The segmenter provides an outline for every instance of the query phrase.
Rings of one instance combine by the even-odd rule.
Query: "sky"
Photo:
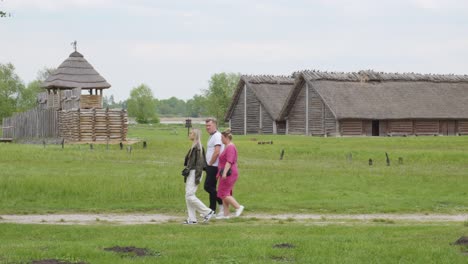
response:
[[[0,10],[11,13],[11,17],[0,18],[0,63],[11,63],[16,67],[16,72],[26,84],[36,78],[39,71],[45,68],[56,68],[73,52],[72,41],[77,41],[77,49],[85,58],[112,86],[104,95],[114,95],[116,101],[128,99],[131,89],[143,84],[148,85],[157,99],[166,99],[173,96],[186,100],[208,88],[212,74],[223,72],[246,74],[289,75],[296,71],[309,70],[352,72],[363,70],[373,70],[381,72],[407,72],[449,74],[468,74],[468,1],[462,0],[220,0],[0,0]]]

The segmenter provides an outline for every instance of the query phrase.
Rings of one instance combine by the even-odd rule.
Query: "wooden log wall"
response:
[[[243,90],[240,95],[236,105],[231,116],[231,121],[230,119],[231,125],[231,130],[233,134],[240,135],[244,134],[244,101],[245,95],[244,90]]]
[[[413,120],[414,134],[417,135],[439,135],[439,120],[415,120],[414,122]]]
[[[247,93],[247,134],[257,134],[261,132],[260,127],[260,103],[258,99],[256,97],[253,91],[247,87],[246,91]]]
[[[80,108],[81,92],[81,88],[74,88],[76,89],[68,90],[64,90],[63,92],[63,96],[61,100],[62,110],[70,110],[75,109],[75,110]]]
[[[316,91],[309,86],[309,110],[308,108],[309,114],[309,135],[325,135],[325,106],[323,102]]]
[[[330,136],[335,136],[338,134],[337,127],[338,122],[336,118],[332,112],[328,107],[329,106],[324,105],[325,113],[325,121],[324,119],[325,127],[325,135]]]
[[[11,117],[3,119],[3,137],[16,139],[29,138],[54,138],[58,137],[59,132],[57,128],[58,118],[58,112],[54,109],[41,109],[37,107],[26,112],[16,113]]]
[[[363,127],[363,123],[362,120],[342,120],[340,123],[340,131],[341,135],[346,136],[360,136],[364,135]]]
[[[306,115],[305,108],[306,104],[305,97],[306,99],[305,92],[305,83],[304,85],[301,89],[291,110],[288,117],[288,133],[291,134],[296,134],[305,135],[306,132],[305,127],[305,121]]]
[[[266,109],[260,104],[261,111],[261,133],[266,134],[273,134],[273,124],[274,122],[270,115],[268,113]]]
[[[48,94],[47,92],[37,93],[36,99],[38,104],[38,108],[41,109],[47,109]]]
[[[102,96],[100,95],[81,95],[80,106],[80,108],[84,109],[101,108],[102,108]]]
[[[104,109],[79,109],[77,110],[65,110],[60,112],[60,135],[68,141],[83,141],[87,142],[100,141],[125,141],[128,131],[128,118],[126,110]]]
[[[61,107],[60,102],[61,104],[61,96],[62,92],[59,90],[50,90],[49,92],[48,90],[47,107],[48,108],[60,109]]]
[[[468,120],[459,120],[457,126],[458,124],[458,134],[463,135],[468,135]]]

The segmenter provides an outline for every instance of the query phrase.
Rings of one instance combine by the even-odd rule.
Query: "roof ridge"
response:
[[[370,69],[368,70],[361,70],[357,72],[331,72],[316,70],[306,70],[293,72],[292,76],[297,77],[302,75],[309,80],[323,80],[346,81],[364,82],[375,81],[417,81],[440,82],[468,82],[468,75],[444,74],[431,74],[433,73],[426,74],[410,72],[404,73],[400,73],[378,72]]]

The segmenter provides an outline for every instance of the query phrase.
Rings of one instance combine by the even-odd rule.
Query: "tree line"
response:
[[[204,117],[208,116],[217,118],[222,123],[229,104],[241,75],[234,73],[217,73],[212,75],[208,83],[208,88],[200,90],[200,93],[185,101],[174,97],[167,99],[157,99],[148,85],[142,84],[131,89],[128,99],[116,102],[113,95],[103,96],[103,107],[127,109],[129,117],[134,117],[138,123],[158,123],[160,117]],[[37,94],[45,91],[40,84],[56,69],[46,68],[38,71],[37,78],[26,85],[15,72],[15,67],[12,63],[0,64],[0,119],[11,116],[15,112],[23,112],[29,110],[37,105]]]

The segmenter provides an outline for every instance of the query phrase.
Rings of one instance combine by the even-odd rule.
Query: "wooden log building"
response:
[[[68,141],[120,141],[125,141],[128,129],[128,119],[126,110],[116,109],[103,109],[103,91],[111,86],[88,62],[83,55],[76,51],[76,45],[75,50],[43,83],[42,87],[48,91],[38,95],[38,106],[24,113],[17,114],[3,120],[3,133],[15,139],[28,137],[51,138],[62,138]]]
[[[428,135],[468,135],[468,75],[399,74],[385,73],[370,71],[362,71],[355,73],[332,73],[313,71],[294,73],[295,83],[280,113],[278,120],[286,120],[286,134],[294,134],[320,136],[387,136]]]
[[[224,120],[228,122],[234,134],[285,134],[286,130],[286,122],[277,120],[287,97],[293,87],[294,81],[291,77],[279,76],[250,76],[242,75],[234,93],[232,101],[228,109]]]

